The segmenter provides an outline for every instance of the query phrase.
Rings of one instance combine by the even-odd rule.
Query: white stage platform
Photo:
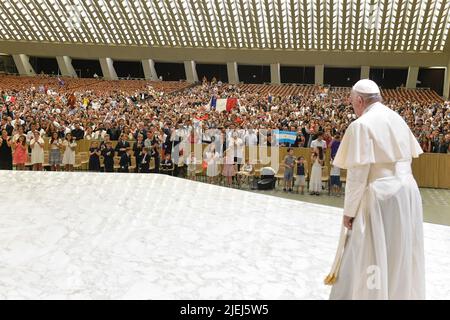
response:
[[[0,173],[0,299],[327,299],[331,287],[323,286],[323,279],[328,273],[337,245],[342,213],[340,209],[225,188],[159,175],[25,172],[4,172]],[[427,299],[450,299],[450,227],[425,224]]]

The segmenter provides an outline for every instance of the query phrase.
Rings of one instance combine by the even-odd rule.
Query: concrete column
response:
[[[228,61],[227,66],[228,82],[231,84],[238,84],[239,82],[239,77],[238,73],[237,62],[229,62]]]
[[[18,55],[13,55],[13,59],[17,69],[20,75],[27,76],[33,76],[37,74],[35,72],[29,61],[29,57],[27,55],[23,54],[16,54]]]
[[[271,80],[271,84],[281,84],[280,67],[280,63],[270,64]]]
[[[445,99],[450,100],[450,59],[446,68],[444,79],[444,82],[443,95]]]
[[[418,77],[419,67],[411,66],[410,66],[408,70],[408,74],[407,79],[406,88],[416,88],[416,85]]]
[[[107,80],[118,80],[118,77],[113,65],[113,60],[110,58],[100,58],[99,60],[101,67],[103,75],[103,78]]]
[[[58,66],[61,72],[61,75],[64,76],[72,77],[77,78],[78,76],[74,69],[72,65],[72,60],[70,57],[66,56],[58,56],[56,57],[58,65]]]
[[[369,79],[370,73],[370,66],[361,66],[360,80],[361,79]]]
[[[318,85],[323,85],[324,83],[324,65],[315,65],[315,84]]]
[[[142,59],[142,64],[145,77],[146,80],[157,81],[159,80],[154,66],[154,61],[151,59],[144,59],[143,61]]]
[[[187,81],[187,82],[192,83],[197,82],[198,80],[198,76],[197,74],[195,61],[189,60],[191,61],[184,61],[185,70]]]

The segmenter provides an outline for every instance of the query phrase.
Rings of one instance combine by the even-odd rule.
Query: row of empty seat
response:
[[[330,92],[334,94],[349,94],[351,89],[346,87],[331,87],[329,91],[321,86],[315,85],[300,85],[296,86],[292,85],[279,85],[257,84],[242,84],[238,87],[244,91],[259,93],[265,95],[271,94],[274,96],[285,96],[302,95],[306,96]],[[444,101],[434,90],[428,89],[411,89],[400,88],[396,89],[382,89],[381,91],[382,95],[385,100],[393,100],[404,103],[404,102],[433,103],[441,103]]]
[[[187,88],[190,84],[183,81],[158,81],[136,80],[113,80],[115,81],[89,78],[80,78],[60,77],[61,82],[55,77],[44,77],[40,76],[34,77],[28,77],[8,75],[0,75],[0,90],[12,90],[23,91],[28,90],[33,86],[37,89],[41,86],[46,86],[54,90],[70,92],[80,90],[90,90],[99,93],[109,93],[114,91],[132,93],[137,91],[146,90],[149,85],[152,86],[155,91],[169,93]]]
[[[400,88],[402,89],[382,89],[383,98],[387,100],[392,99],[398,102],[405,102],[410,101],[408,102],[429,103],[440,103],[444,101],[434,90],[426,89],[406,89]]]
[[[257,84],[242,84],[238,86],[241,90],[251,92],[259,93],[264,95],[268,95],[269,93],[274,96],[283,96],[304,95],[318,94],[321,90],[321,86],[305,85],[279,85]]]
[[[100,94],[116,91],[118,92],[133,93],[137,91],[145,90],[150,85],[155,91],[169,93],[185,89],[191,85],[184,81],[157,81],[135,80],[117,80],[113,81],[88,78],[81,78],[59,77],[65,84],[60,86],[58,78],[46,76],[28,77],[9,75],[0,75],[0,90],[15,90],[19,91],[28,90],[32,87],[46,86],[49,88],[70,92],[81,90],[90,90]],[[259,84],[241,84],[237,86],[242,91],[258,93],[262,95],[285,96],[292,96],[296,95],[305,96],[314,95],[328,92],[327,88],[317,85],[281,85]],[[427,89],[408,89],[401,88],[397,89],[382,89],[382,95],[385,100],[394,100],[398,102],[406,102],[406,101],[422,103],[440,103],[444,101],[435,91]],[[351,88],[339,87],[331,87],[329,92],[332,92],[336,94],[348,94]]]

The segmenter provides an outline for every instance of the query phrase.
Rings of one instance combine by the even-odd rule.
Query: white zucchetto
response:
[[[361,79],[363,80],[359,80],[353,87],[352,90],[359,93],[364,94],[380,94],[380,90],[378,86],[374,81],[367,79]]]

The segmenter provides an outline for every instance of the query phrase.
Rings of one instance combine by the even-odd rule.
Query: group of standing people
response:
[[[39,131],[34,131],[31,138],[27,144],[27,138],[25,134],[17,134],[11,137],[6,130],[2,130],[0,140],[0,170],[12,170],[14,164],[17,170],[24,170],[26,165],[31,165],[34,171],[42,171],[45,160],[45,155],[44,151],[45,145],[45,141],[41,136]],[[57,132],[54,132],[49,141],[48,162],[53,171],[59,171],[62,165],[66,171],[73,171],[73,167],[75,163],[75,150],[77,146],[76,140],[72,137],[71,132],[67,134],[64,140],[59,138]],[[62,157],[60,152],[63,152]]]
[[[284,186],[283,191],[288,192],[292,192],[295,186],[298,194],[300,189],[303,195],[306,184],[306,179],[308,170],[304,156],[294,157],[294,148],[288,148],[288,153],[285,157],[282,164],[284,168]],[[310,158],[312,166],[311,167],[311,174],[309,177],[309,189],[310,195],[319,195],[322,190],[323,180],[322,181],[323,176],[322,171],[325,165],[325,152],[328,144],[322,139],[323,134],[320,131],[316,140],[312,141],[311,148],[311,154]],[[340,169],[333,164],[333,159],[340,145],[340,136],[336,135],[332,140],[330,145],[331,153],[331,159],[330,164],[331,168],[330,173],[330,186],[332,187],[333,193],[339,196],[341,187],[340,176]],[[295,175],[295,185],[294,182],[294,173]]]

